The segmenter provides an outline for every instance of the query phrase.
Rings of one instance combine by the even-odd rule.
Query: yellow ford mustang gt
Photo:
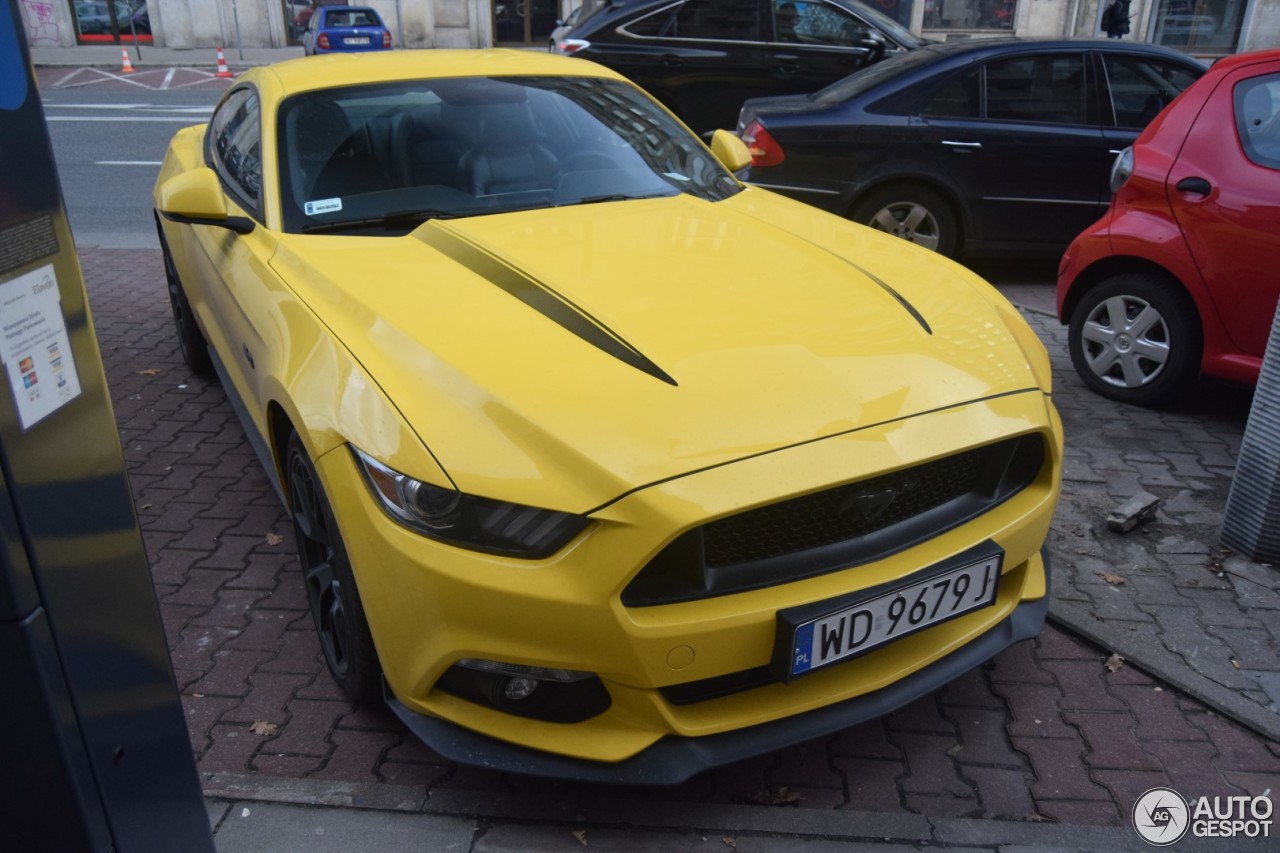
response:
[[[704,769],[842,729],[911,701],[1040,629],[1048,606],[1047,566],[1041,552],[1058,494],[1062,442],[1045,350],[1012,307],[978,277],[928,251],[736,181],[750,154],[737,138],[719,132],[709,149],[631,83],[583,60],[507,51],[402,51],[293,61],[246,72],[224,96],[208,124],[179,131],[168,151],[153,195],[179,342],[192,370],[217,369],[292,513],[311,610],[333,678],[356,700],[382,699],[434,750],[459,761],[548,776],[672,784]]]

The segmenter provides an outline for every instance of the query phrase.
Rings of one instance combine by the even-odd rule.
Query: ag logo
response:
[[[1135,804],[1132,817],[1135,828],[1142,839],[1155,846],[1165,846],[1173,844],[1183,838],[1189,827],[1189,810],[1185,799],[1172,789],[1160,787],[1149,790],[1140,797]]]

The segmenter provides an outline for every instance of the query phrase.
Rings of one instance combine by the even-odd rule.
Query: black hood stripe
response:
[[[649,375],[673,386],[678,384],[671,376],[592,315],[539,280],[510,266],[494,255],[454,233],[438,223],[433,223],[416,234],[424,242],[464,267],[482,277],[586,342],[621,361]]]

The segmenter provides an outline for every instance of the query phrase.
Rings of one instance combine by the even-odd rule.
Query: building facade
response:
[[[306,0],[19,0],[31,46],[54,46],[138,41],[171,48],[278,47],[297,43],[296,15],[307,5]],[[583,0],[349,0],[379,10],[398,45],[413,48],[471,48],[504,45],[544,46],[557,22]],[[912,31],[937,40],[1000,34],[1037,37],[1088,37],[1101,35],[1100,21],[1107,0],[864,0],[869,4],[910,27]],[[1171,46],[1204,58],[1280,46],[1280,0],[1132,0],[1129,38]]]

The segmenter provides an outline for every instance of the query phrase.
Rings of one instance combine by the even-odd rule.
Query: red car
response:
[[[1106,397],[1141,405],[1156,405],[1187,389],[1198,374],[1241,384],[1256,384],[1280,293],[1280,50],[1269,50],[1223,58],[1160,113],[1131,146],[1119,154],[1112,171],[1113,200],[1106,215],[1071,242],[1058,268],[1058,318],[1069,325],[1070,352],[1076,369],[1090,387]]]

